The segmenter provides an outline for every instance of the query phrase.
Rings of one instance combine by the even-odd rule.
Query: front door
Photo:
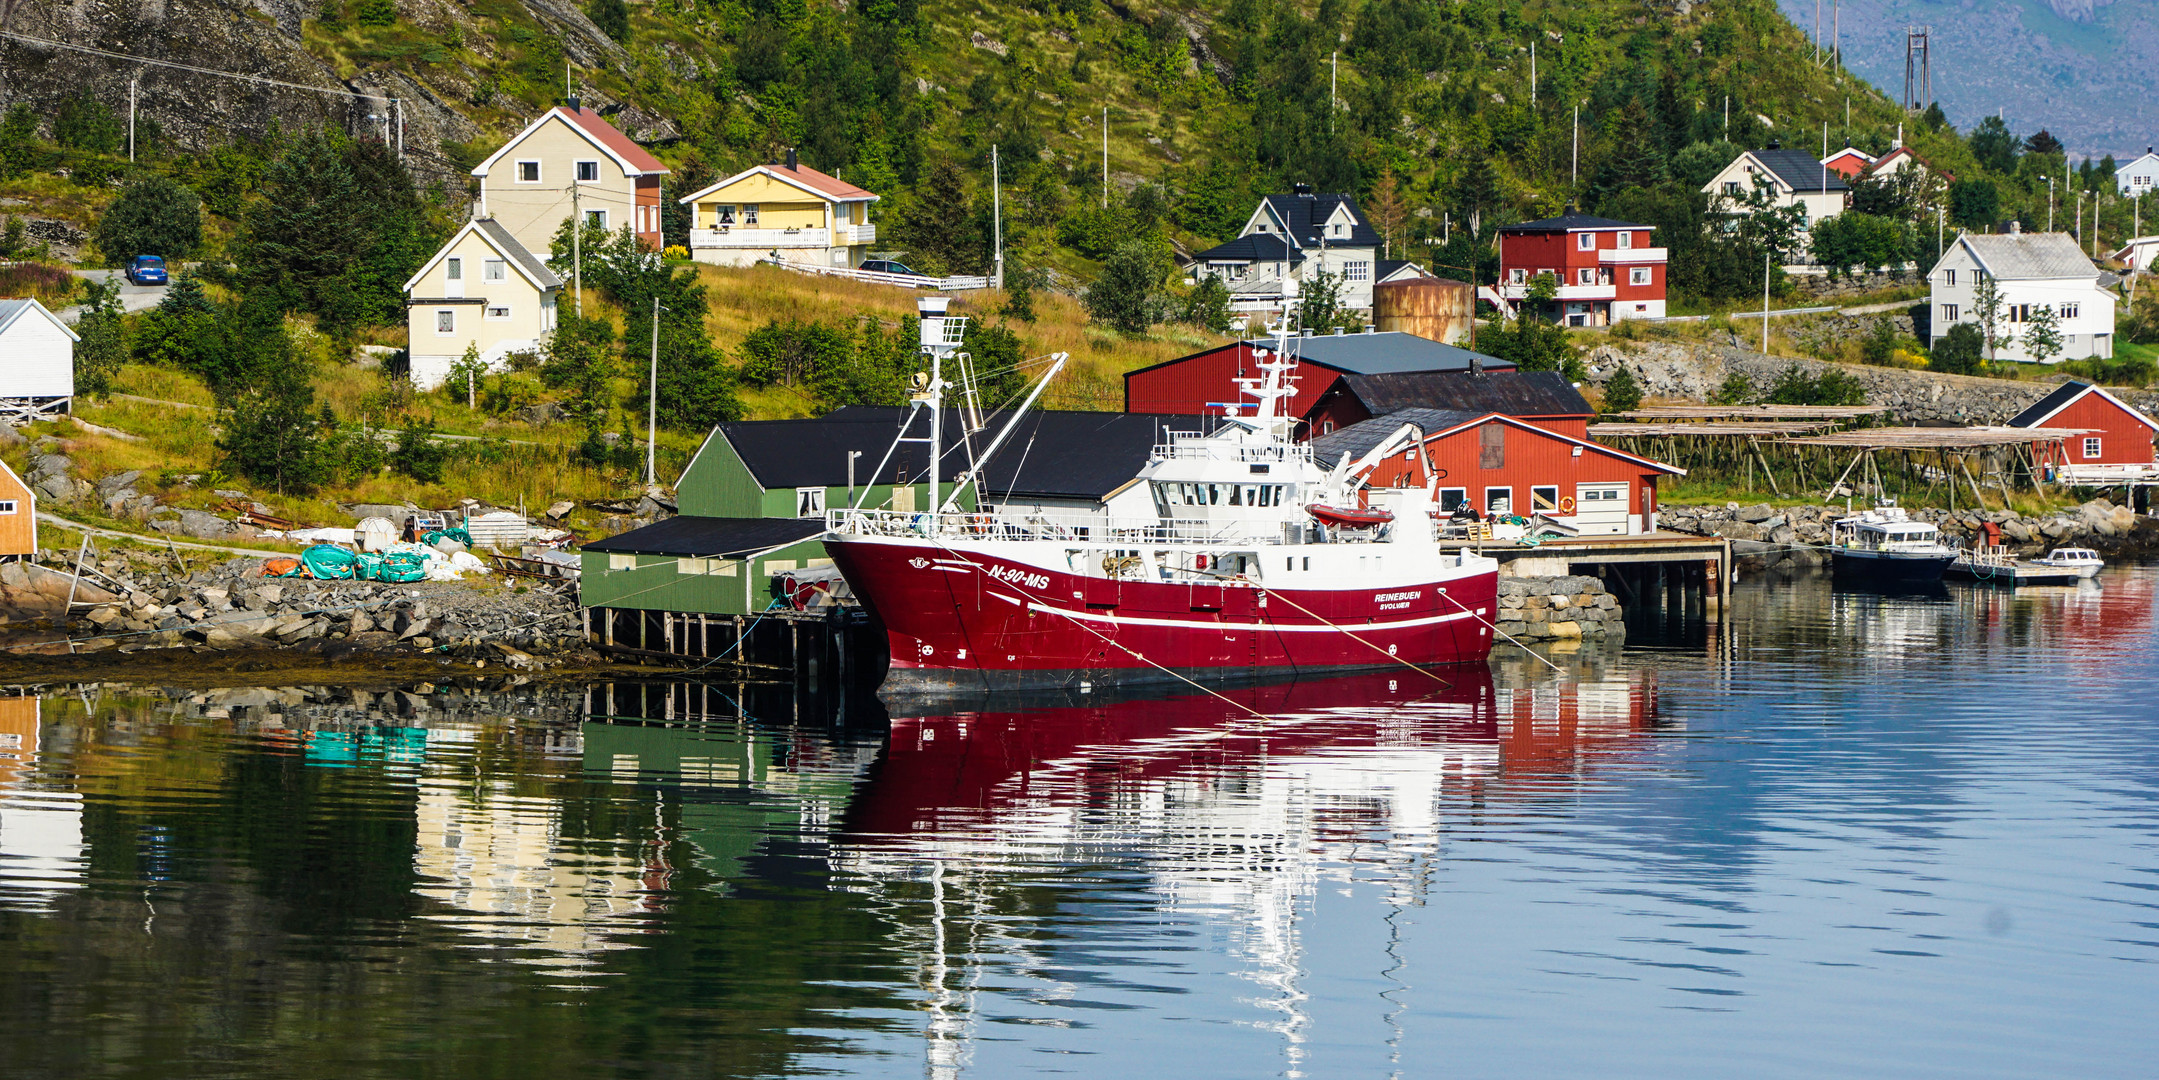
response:
[[[1575,525],[1581,535],[1623,535],[1627,533],[1630,510],[1627,495],[1628,484],[1623,483],[1578,484],[1576,494]]]

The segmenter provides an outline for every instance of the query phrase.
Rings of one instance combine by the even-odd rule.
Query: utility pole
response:
[[[1571,123],[1572,147],[1570,162],[1570,201],[1578,195],[1579,130],[1579,104],[1573,110]]]
[[[1816,6],[1814,24],[1814,55],[1815,63],[1820,66],[1822,58],[1821,40],[1822,20],[1822,0],[1816,0]]]
[[[1533,107],[1537,96],[1537,67],[1536,44],[1534,36],[1530,44],[1530,101]]]
[[[573,251],[573,274],[575,313],[578,318],[582,318],[581,238],[583,224],[580,199],[580,188],[573,170],[571,190],[573,205],[572,229]]]
[[[402,106],[402,99],[393,99],[396,111],[397,155],[401,163],[405,157],[405,122]]]
[[[656,486],[656,422],[658,315],[662,308],[656,296],[653,301],[650,364],[648,387],[648,428],[646,478],[648,490]]]
[[[1110,183],[1109,166],[1109,136],[1107,124],[1107,106],[1105,105],[1102,112],[1101,126],[1102,148],[1102,176],[1101,207],[1106,210]]]
[[[1770,300],[1771,254],[1765,250],[1764,285],[1762,319],[1762,351],[1765,356],[1770,355]]]
[[[1937,204],[1937,260],[1945,251],[1945,208]]]
[[[1723,122],[1722,126],[1724,135],[1728,137],[1729,131],[1729,118],[1730,94],[1724,95],[1723,114]]]
[[[995,269],[994,288],[1003,289],[1005,280],[1005,262],[1002,244],[1001,217],[1001,183],[999,147],[993,143],[992,154],[993,192],[993,226]]]
[[[2047,179],[2049,186],[2049,200],[2048,207],[2049,215],[2047,232],[2052,233],[2054,226],[2055,194],[2054,189],[2054,180],[2050,175]]]
[[[1330,117],[1329,130],[1332,135],[1335,130],[1335,120],[1334,115],[1338,110],[1337,88],[1338,84],[1338,63],[1339,51],[1335,50],[1330,56]]]
[[[130,164],[136,161],[136,129],[138,76],[132,76],[129,81],[128,154]]]

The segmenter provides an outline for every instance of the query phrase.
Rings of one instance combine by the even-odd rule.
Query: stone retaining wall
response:
[[[1498,611],[1494,623],[1501,632],[1524,641],[1621,638],[1625,632],[1621,607],[1599,578],[1584,576],[1504,578],[1499,579]]]
[[[1969,545],[1984,521],[1999,524],[2005,546],[2024,554],[2041,554],[2056,546],[2086,546],[2110,553],[2141,556],[2159,546],[2159,521],[2102,498],[2036,520],[2003,510],[1960,510],[1954,513],[1938,508],[1915,508],[1909,511],[1911,518],[1936,524],[1948,538]],[[1758,565],[1820,565],[1825,563],[1831,521],[1848,513],[1842,505],[1783,507],[1729,503],[1722,506],[1665,505],[1659,509],[1659,527],[1678,532],[1730,538],[1736,557],[1754,559]]]

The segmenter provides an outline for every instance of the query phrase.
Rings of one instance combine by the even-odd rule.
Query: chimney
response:
[[[1295,183],[1293,186],[1293,192],[1296,196],[1309,198],[1313,196],[1313,187],[1308,183]]]
[[[566,98],[566,106],[570,112],[575,113],[581,111],[581,98],[575,94]]]
[[[794,171],[798,170],[798,159],[797,148],[790,146],[786,153],[785,166],[789,171]]]
[[[2021,233],[2021,221],[2013,219],[2007,223],[2006,232],[2011,235],[2017,235]]]
[[[1781,149],[1781,141],[1777,139],[1771,139],[1764,148],[1765,150],[1774,151]]]

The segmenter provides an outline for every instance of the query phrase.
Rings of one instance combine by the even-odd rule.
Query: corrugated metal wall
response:
[[[1211,403],[1247,401],[1234,379],[1258,374],[1250,346],[1238,343],[1126,375],[1126,412],[1184,415],[1219,415],[1221,410],[1207,407]],[[1296,392],[1288,407],[1292,416],[1303,416],[1339,375],[1331,369],[1301,363],[1296,372]]]
[[[580,581],[580,602],[585,606],[717,614],[752,614],[765,609],[771,598],[770,579],[773,574],[829,563],[822,543],[806,540],[745,563],[740,560],[711,560],[713,573],[682,573],[676,556],[631,555],[637,565],[630,569],[610,569],[610,555],[598,552],[583,553]],[[733,573],[718,572],[731,567]]]

